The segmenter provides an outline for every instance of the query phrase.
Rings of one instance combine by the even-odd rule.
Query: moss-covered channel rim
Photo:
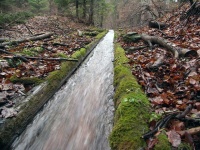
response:
[[[115,45],[114,78],[115,93],[114,100],[116,111],[115,110],[114,126],[109,138],[111,149],[116,150],[121,150],[119,149],[128,150],[136,150],[140,148],[145,146],[145,141],[141,138],[143,133],[148,131],[148,121],[150,117],[151,112],[150,111],[150,104],[147,97],[142,90],[140,85],[137,82],[136,78],[132,75],[130,66],[128,64],[128,60],[122,47],[117,44]]]
[[[91,52],[94,48],[105,35],[108,31],[104,31],[97,35],[94,41],[86,46],[85,48],[82,48],[74,53],[72,57],[77,59],[80,61],[76,62],[63,62],[61,66],[61,69],[50,73],[50,75],[46,78],[46,82],[44,83],[43,83],[42,87],[35,95],[30,98],[28,102],[23,105],[22,109],[15,119],[13,118],[9,120],[7,120],[3,126],[0,131],[0,146],[2,150],[7,149],[9,149],[12,143],[17,136],[19,136],[26,127],[33,119],[38,112],[42,109],[44,105],[54,94],[70,77],[77,69],[86,58]]]

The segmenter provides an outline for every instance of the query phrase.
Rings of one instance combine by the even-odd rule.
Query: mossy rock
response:
[[[130,68],[128,64],[128,60],[123,49],[118,45],[116,45],[115,50],[114,74],[114,81],[115,91],[114,100],[116,109],[114,121],[114,126],[109,138],[111,149],[116,150],[136,150],[145,146],[145,141],[141,138],[143,133],[148,131],[148,124],[147,124],[151,114],[150,109],[150,104],[146,96],[142,90],[140,85],[138,84],[136,78],[132,74]]]

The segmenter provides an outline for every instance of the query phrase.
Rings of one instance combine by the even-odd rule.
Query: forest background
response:
[[[166,13],[170,11],[179,5],[183,2],[183,0],[179,1],[175,0],[0,0],[0,26],[6,26],[4,25],[16,22],[19,23],[23,22],[24,19],[34,15],[59,15],[66,16],[70,17],[79,22],[85,23],[89,25],[94,25],[98,27],[108,28],[112,28],[114,29],[119,28],[141,26],[146,25],[150,20],[154,20],[159,17],[163,16]]]

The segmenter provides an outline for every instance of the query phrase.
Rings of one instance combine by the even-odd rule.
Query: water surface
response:
[[[12,146],[12,149],[19,150],[109,150],[108,137],[112,127],[113,111],[114,111],[113,100],[113,65],[112,60],[114,59],[113,52],[113,45],[114,31],[111,30],[97,46],[94,50],[72,77],[68,81],[54,96],[46,105],[42,111],[36,116],[34,120],[21,135],[21,136],[16,139]]]

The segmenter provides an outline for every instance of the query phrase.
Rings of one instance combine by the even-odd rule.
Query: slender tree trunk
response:
[[[94,25],[93,14],[94,16],[94,0],[90,0],[90,8],[89,19],[89,23],[90,25]]]
[[[79,18],[79,11],[78,10],[79,6],[79,2],[80,1],[76,0],[76,17]]]
[[[83,0],[83,18],[86,19],[86,0]]]
[[[53,4],[53,0],[48,0],[49,4],[49,14],[51,15],[52,14]]]
[[[100,23],[100,27],[104,27],[103,26],[104,14],[102,13],[101,12]]]

